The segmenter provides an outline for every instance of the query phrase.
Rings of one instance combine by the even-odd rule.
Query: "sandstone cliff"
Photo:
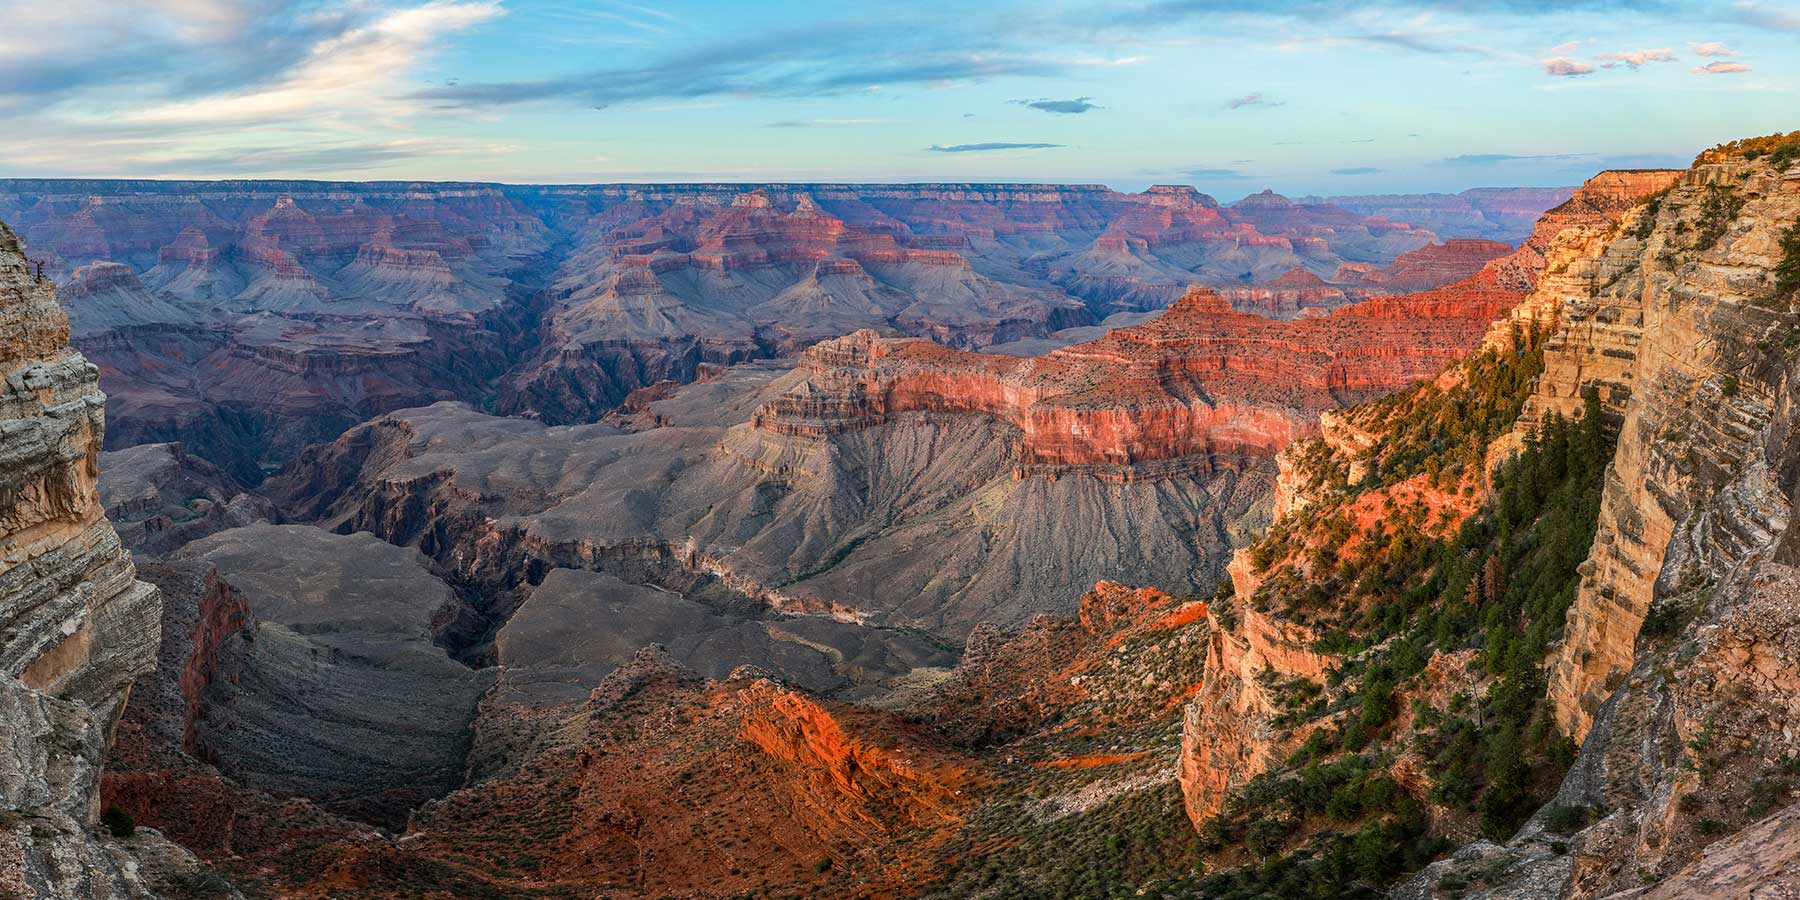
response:
[[[1769,296],[1781,235],[1800,218],[1800,183],[1767,165],[1734,158],[1694,168],[1602,256],[1586,301],[1569,309],[1567,339],[1549,352],[1540,407],[1556,408],[1576,383],[1599,386],[1609,407],[1622,417],[1620,450],[1609,478],[1601,531],[1570,618],[1569,636],[1552,667],[1551,689],[1562,725],[1578,737],[1586,736],[1594,712],[1631,664],[1632,642],[1656,594],[1670,590],[1685,565],[1717,577],[1778,531],[1788,507],[1771,475],[1742,470],[1742,461],[1776,414],[1783,356],[1765,349],[1789,322],[1786,304]],[[1772,453],[1755,469],[1778,471],[1784,462]],[[1720,494],[1736,499],[1712,513]]]
[[[1597,261],[1595,283],[1584,303],[1570,304],[1567,337],[1552,347],[1534,405],[1555,410],[1573,384],[1593,383],[1619,422],[1619,446],[1606,480],[1596,539],[1568,614],[1565,639],[1551,660],[1549,691],[1559,725],[1584,738],[1580,756],[1554,802],[1583,812],[1572,824],[1545,815],[1504,845],[1472,848],[1469,861],[1446,863],[1417,880],[1414,896],[1431,896],[1478,857],[1507,871],[1490,896],[1528,884],[1561,896],[1745,896],[1795,890],[1788,807],[1797,799],[1788,761],[1800,754],[1791,726],[1800,667],[1793,645],[1796,580],[1791,513],[1795,494],[1794,297],[1775,277],[1800,222],[1800,173],[1768,147],[1800,147],[1800,134],[1736,143],[1708,152],[1664,195],[1635,215]]]
[[[29,271],[13,232],[0,224],[0,367],[7,381],[0,405],[0,547],[0,741],[0,885],[11,896],[51,898],[131,898],[156,896],[182,868],[193,871],[191,859],[150,833],[128,842],[98,835],[100,761],[134,680],[152,670],[161,598],[152,586],[136,580],[132,562],[103,513],[96,490],[97,462],[104,426],[104,402],[95,368],[68,346],[69,322],[56,304],[54,287]]]

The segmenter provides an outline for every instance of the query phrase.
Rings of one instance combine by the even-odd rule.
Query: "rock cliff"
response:
[[[52,898],[133,898],[157,896],[183,870],[194,871],[191,859],[150,832],[130,841],[104,836],[96,829],[102,757],[134,681],[153,668],[161,598],[156,589],[136,579],[134,565],[102,511],[96,489],[98,455],[104,432],[104,404],[96,369],[69,346],[69,322],[56,303],[54,286],[34,277],[12,232],[0,224],[0,368],[6,375],[0,404],[0,550],[0,765],[0,888],[14,896]]]
[[[1780,238],[1800,217],[1800,183],[1771,167],[1738,158],[1696,167],[1626,228],[1589,273],[1588,297],[1569,305],[1564,340],[1550,348],[1535,408],[1557,409],[1576,385],[1594,385],[1621,422],[1621,442],[1608,483],[1601,530],[1570,617],[1569,637],[1551,667],[1551,689],[1561,724],[1578,738],[1585,736],[1600,704],[1630,668],[1635,636],[1656,595],[1670,591],[1684,566],[1698,566],[1705,576],[1717,577],[1779,531],[1787,506],[1769,474],[1742,471],[1743,462],[1776,414],[1782,357],[1765,350],[1788,323],[1786,305],[1770,297]],[[1771,452],[1757,469],[1778,470],[1783,461]]]

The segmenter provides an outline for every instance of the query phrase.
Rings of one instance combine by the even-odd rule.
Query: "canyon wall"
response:
[[[686,593],[698,579],[714,579],[779,611],[821,614],[861,625],[913,627],[957,637],[983,622],[1021,623],[1038,612],[1069,612],[1080,587],[1103,578],[1128,577],[1176,591],[1204,591],[1217,579],[1229,549],[1264,513],[1276,452],[1311,431],[1320,412],[1380,395],[1429,376],[1473,347],[1521,294],[1496,286],[1485,269],[1450,287],[1368,301],[1290,323],[1239,312],[1212,290],[1194,289],[1160,318],[1034,358],[972,353],[918,338],[891,338],[866,330],[815,344],[792,372],[738,365],[688,387],[645,390],[616,421],[625,433],[598,426],[557,427],[489,417],[448,404],[390,415],[304,456],[274,487],[297,517],[417,546],[463,576],[502,593],[529,590],[520,573],[553,568],[596,569]],[[490,612],[496,624],[512,614],[517,594]],[[1088,528],[1103,528],[1118,540],[1093,542]]]
[[[1323,439],[1294,445],[1282,453],[1274,494],[1278,520],[1261,548],[1239,549],[1228,567],[1231,587],[1209,612],[1215,623],[1202,682],[1185,715],[1180,770],[1186,808],[1196,827],[1208,827],[1259,774],[1292,773],[1290,754],[1320,731],[1346,727],[1327,718],[1297,723],[1282,686],[1322,684],[1331,670],[1349,670],[1357,654],[1322,650],[1324,634],[1335,631],[1341,644],[1372,584],[1341,582],[1332,572],[1378,554],[1399,532],[1443,539],[1481,506],[1488,465],[1518,447],[1523,433],[1547,415],[1542,402],[1523,397],[1521,421],[1500,423],[1493,449],[1483,446],[1475,467],[1444,483],[1435,469],[1387,482],[1376,473],[1384,454],[1406,443],[1395,431],[1410,409],[1427,407],[1434,397],[1470,390],[1470,361],[1432,371],[1428,382],[1393,395],[1397,399],[1341,411],[1325,411],[1312,433]],[[1555,329],[1547,340],[1550,358],[1581,327],[1572,321],[1607,270],[1603,261],[1635,207],[1675,182],[1678,172],[1607,172],[1596,176],[1543,218],[1516,252],[1489,262],[1464,284],[1490,290],[1500,302],[1479,327],[1486,335],[1465,346],[1515,355],[1528,328]],[[1451,685],[1473,686],[1469,653],[1444,654],[1428,664],[1415,695],[1441,707]],[[1452,431],[1468,424],[1441,420],[1429,441],[1448,447]],[[1565,416],[1580,412],[1579,390],[1558,401]],[[1556,393],[1559,377],[1547,374],[1536,383],[1538,394]],[[1400,301],[1375,300],[1334,313],[1339,316]],[[1417,759],[1393,774],[1417,780]],[[1334,614],[1313,609],[1323,598],[1342,608]],[[1403,300],[1457,291],[1454,286]],[[1451,818],[1439,828],[1465,827]]]
[[[1571,187],[1543,188],[1474,188],[1454,194],[1375,195],[1304,198],[1304,202],[1328,204],[1362,214],[1414,223],[1446,238],[1476,238],[1516,244],[1529,235],[1544,212],[1567,200],[1575,189]]]
[[[752,425],[784,434],[820,436],[871,426],[908,412],[980,413],[1001,419],[1020,430],[1019,475],[1085,472],[1112,480],[1143,478],[1185,464],[1228,465],[1245,455],[1270,457],[1310,427],[1322,410],[1385,393],[1428,375],[1459,355],[1516,296],[1472,286],[1349,307],[1336,314],[1286,323],[1234,311],[1217,293],[1196,287],[1162,316],[1142,326],[1111,331],[1105,337],[1029,359],[963,353],[917,340],[883,339],[868,331],[818,345],[801,358],[806,383],[759,409]]]
[[[1788,310],[1771,299],[1767,274],[1779,259],[1779,239],[1800,217],[1800,181],[1750,161],[1730,160],[1695,168],[1632,223],[1588,273],[1588,296],[1567,306],[1563,338],[1550,347],[1533,411],[1565,409],[1578,386],[1593,385],[1621,424],[1619,449],[1608,477],[1600,532],[1569,619],[1568,636],[1551,666],[1551,690],[1562,726],[1578,738],[1586,736],[1598,707],[1632,665],[1634,639],[1655,596],[1674,590],[1688,569],[1716,578],[1764,543],[1787,515],[1778,490],[1745,478],[1741,461],[1775,414],[1781,360],[1760,349],[1781,338]],[[1723,519],[1703,513],[1722,494],[1734,497]],[[1776,469],[1782,461],[1770,458],[1756,469]]]
[[[161,599],[154,587],[136,580],[134,565],[102,511],[96,490],[105,405],[96,369],[69,346],[69,323],[56,303],[54,286],[29,270],[13,232],[0,224],[0,369],[6,377],[0,407],[0,688],[0,889],[13,896],[54,898],[130,898],[154,896],[158,885],[174,868],[193,868],[186,855],[151,835],[129,842],[96,835],[101,760],[135,679],[153,670]]]

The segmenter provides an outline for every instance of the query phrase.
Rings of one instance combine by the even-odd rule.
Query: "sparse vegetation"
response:
[[[1355,415],[1358,425],[1380,431],[1384,439],[1370,451],[1364,486],[1392,484],[1422,472],[1430,475],[1434,483],[1448,486],[1482,465],[1488,443],[1516,420],[1533,379],[1543,370],[1543,344],[1548,329],[1535,325],[1525,326],[1515,322],[1509,348],[1486,348],[1461,364],[1461,384],[1447,390],[1430,384],[1377,401]]]
[[[1430,538],[1424,517],[1396,509],[1361,550],[1332,569],[1336,616],[1314,624],[1321,636],[1312,649],[1344,655],[1330,690],[1302,698],[1286,684],[1273,685],[1283,728],[1319,721],[1283,766],[1251,781],[1205,829],[1208,849],[1241,847],[1263,863],[1207,881],[1208,897],[1334,897],[1322,885],[1372,890],[1440,853],[1420,819],[1427,800],[1468,816],[1490,837],[1504,840],[1546,801],[1574,758],[1575,746],[1554,727],[1545,698],[1543,660],[1560,633],[1597,527],[1602,475],[1610,450],[1597,397],[1590,392],[1578,419],[1551,414],[1494,475],[1490,500],[1450,536]],[[1428,469],[1432,453],[1476,459],[1470,448],[1484,448],[1513,418],[1541,359],[1534,337],[1522,334],[1514,352],[1470,360],[1464,383],[1412,403],[1386,403],[1390,416],[1382,425],[1412,438],[1375,465],[1363,488],[1390,485]],[[1479,690],[1450,698],[1441,709],[1413,698],[1410,728],[1397,733],[1393,726],[1407,694],[1434,655],[1471,651]],[[1386,770],[1402,746],[1427,760],[1428,796],[1415,796],[1398,787]],[[1266,553],[1273,563],[1310,538],[1303,525],[1266,538],[1282,547]],[[1283,564],[1268,579],[1277,595],[1310,586]],[[1591,809],[1552,810],[1553,830],[1578,831]],[[1457,414],[1462,411],[1455,443],[1437,436]],[[1328,509],[1310,519],[1321,530],[1333,519]]]
[[[109,806],[101,813],[100,822],[113,837],[120,838],[128,838],[133,836],[136,830],[135,821],[129,812],[117,806]]]
[[[1718,185],[1709,185],[1705,197],[1700,206],[1694,249],[1707,250],[1715,246],[1745,205],[1746,199],[1735,191]]]
[[[1647,200],[1640,216],[1633,228],[1629,233],[1633,238],[1640,240],[1647,239],[1654,230],[1667,190],[1654,195]]]
[[[1800,290],[1800,220],[1785,231],[1780,242],[1782,257],[1774,269],[1776,297],[1780,299]]]

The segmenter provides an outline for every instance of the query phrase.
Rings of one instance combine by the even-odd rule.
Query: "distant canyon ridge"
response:
[[[0,216],[23,237],[28,258],[61,286],[76,346],[99,366],[108,401],[108,448],[174,440],[248,485],[369,417],[449,399],[554,425],[596,422],[641,387],[693,381],[709,366],[794,356],[812,344],[859,330],[927,338],[955,348],[1034,356],[1148,320],[1196,284],[1214,288],[1234,309],[1280,320],[1313,317],[1364,299],[1428,290],[1468,277],[1524,239],[1541,213],[1569,198],[1571,188],[1501,188],[1442,194],[1291,200],[1266,191],[1226,206],[1186,186],[1158,186],[1137,194],[1088,185],[511,185],[444,183],[212,182],[0,179]]]

